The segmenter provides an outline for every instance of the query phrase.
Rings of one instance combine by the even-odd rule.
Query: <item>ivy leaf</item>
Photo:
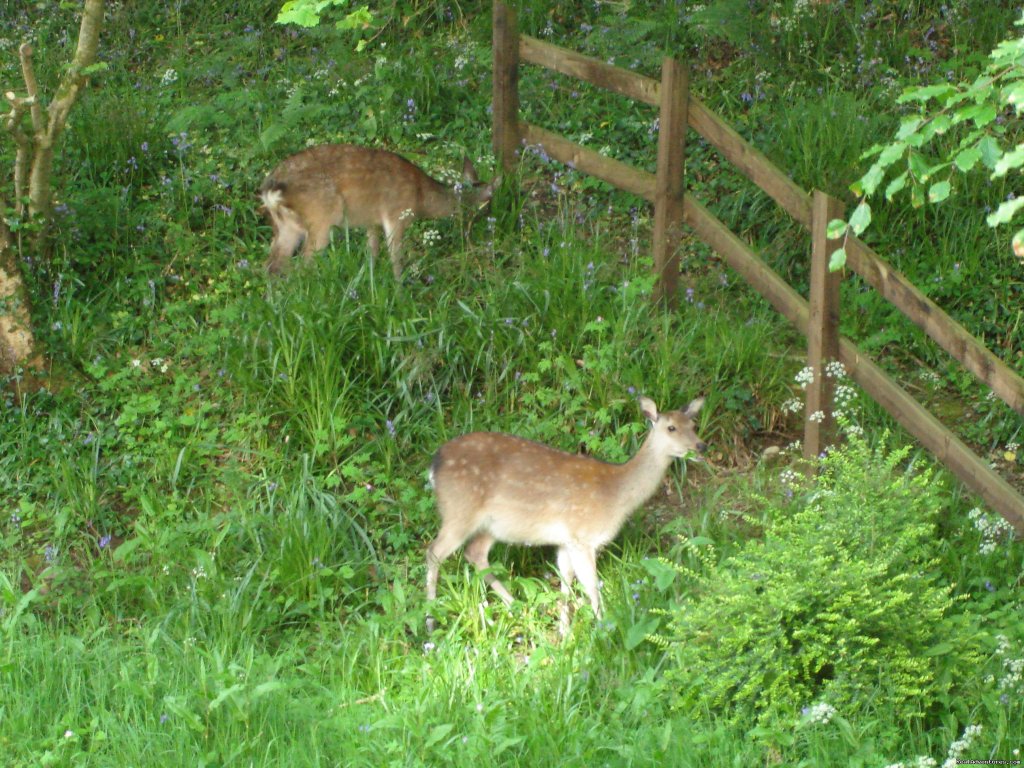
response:
[[[992,213],[986,218],[986,222],[991,228],[1010,221],[1017,212],[1024,204],[1024,197],[1020,197],[1014,199],[1005,201]]]
[[[854,211],[849,220],[849,226],[858,237],[868,226],[871,220],[871,210],[869,205],[866,201],[862,201]]]
[[[942,202],[949,197],[951,190],[951,184],[947,179],[934,184],[929,188],[928,197],[929,202],[934,204]]]

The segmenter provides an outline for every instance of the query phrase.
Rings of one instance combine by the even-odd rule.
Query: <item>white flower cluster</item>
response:
[[[426,245],[435,245],[441,241],[441,235],[439,231],[435,229],[427,229],[422,234],[422,239]]]
[[[819,724],[824,725],[830,722],[835,715],[837,711],[835,707],[825,702],[819,702],[809,707],[805,707],[802,712],[806,722],[813,724]]]
[[[160,81],[161,86],[165,87],[175,83],[178,79],[178,73],[172,68],[168,68],[163,74]]]
[[[997,635],[998,645],[996,655],[1002,658],[1002,663],[1006,674],[999,679],[998,686],[999,691],[1017,694],[1024,692],[1024,658],[1010,658],[1011,644],[1009,639],[1004,635]]]
[[[818,410],[808,415],[807,420],[813,423],[819,423],[824,421],[825,415],[822,410]]]
[[[973,508],[967,515],[972,520],[975,528],[981,533],[982,541],[979,547],[979,553],[985,555],[990,554],[995,551],[999,543],[1000,538],[1007,538],[1013,531],[1012,526],[1001,517],[987,515],[979,508]]]
[[[795,414],[800,412],[803,408],[803,404],[799,398],[792,398],[782,403],[781,410],[785,413],[790,413]]]
[[[805,366],[795,377],[796,382],[800,385],[801,389],[806,389],[808,385],[814,382],[814,375],[813,368],[809,366]]]
[[[954,741],[950,746],[948,751],[947,758],[942,764],[942,768],[955,768],[960,762],[959,758],[968,749],[975,738],[981,733],[982,727],[979,725],[971,725],[966,727],[961,738]]]
[[[830,360],[825,366],[825,375],[830,378],[839,379],[845,378],[847,372],[844,365],[839,360]]]
[[[780,473],[780,480],[784,485],[793,486],[797,485],[800,481],[801,477],[796,471],[790,468],[787,468]]]

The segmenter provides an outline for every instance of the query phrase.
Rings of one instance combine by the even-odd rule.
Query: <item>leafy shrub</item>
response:
[[[696,578],[696,589],[670,610],[671,621],[661,641],[671,649],[676,663],[668,676],[679,685],[678,704],[686,709],[723,708],[738,722],[754,717],[763,724],[776,720],[792,722],[815,705],[829,705],[847,717],[872,708],[895,713],[900,721],[913,721],[952,706],[951,679],[963,680],[980,662],[978,632],[972,631],[936,567],[935,521],[943,502],[929,474],[898,471],[908,449],[873,448],[854,436],[847,446],[823,459],[820,476],[811,489],[788,506],[771,510],[763,541],[750,540],[738,554]]]

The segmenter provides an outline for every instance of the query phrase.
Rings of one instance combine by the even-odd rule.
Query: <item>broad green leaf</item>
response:
[[[911,205],[915,208],[919,208],[925,204],[925,196],[922,188],[917,185],[911,186]]]
[[[640,563],[655,580],[655,586],[661,592],[671,585],[677,575],[676,569],[658,559],[644,559]]]
[[[908,165],[910,173],[914,176],[916,180],[922,183],[927,181],[931,172],[931,168],[926,162],[921,154],[917,153],[911,153],[908,159]]]
[[[992,213],[986,219],[987,224],[992,227],[1009,222],[1021,207],[1024,206],[1024,196],[1014,199],[1005,201]]]
[[[1024,81],[1018,80],[1003,88],[1001,94],[1004,101],[1008,104],[1014,107],[1018,115],[1024,108]]]
[[[875,162],[861,178],[858,183],[862,196],[869,196],[874,193],[878,186],[884,178],[885,172],[880,160]]]
[[[938,84],[912,88],[906,90],[901,96],[897,98],[897,103],[907,103],[913,101],[918,101],[925,102],[932,99],[940,99],[949,95],[954,91],[953,87],[948,84]]]
[[[1024,144],[1018,144],[1016,148],[1006,153],[997,161],[993,170],[992,177],[995,178],[1003,176],[1010,170],[1015,170],[1024,164]]]
[[[450,723],[446,723],[435,726],[431,729],[423,745],[424,750],[436,744],[446,737],[453,729],[454,725]]]
[[[657,630],[660,620],[657,616],[651,616],[628,628],[624,642],[626,650],[633,650],[643,643],[647,636],[653,633]]]
[[[834,240],[840,238],[846,233],[848,226],[846,222],[841,219],[833,219],[827,223],[826,231],[826,235],[829,240]]]
[[[343,30],[364,29],[373,25],[373,15],[369,10],[368,6],[362,6],[347,15],[336,23],[336,28]]]
[[[1011,243],[1014,255],[1019,259],[1024,260],[1024,228],[1016,232],[1013,237]]]
[[[987,103],[968,105],[957,110],[953,116],[953,123],[956,124],[969,120],[973,121],[976,127],[980,128],[985,126],[992,122],[997,117],[997,110],[994,104]]]
[[[886,147],[881,153],[875,165],[887,167],[902,157],[907,147],[906,143],[902,141],[898,141]]]
[[[984,165],[990,169],[994,169],[997,163],[1003,154],[1002,150],[998,142],[992,136],[986,136],[979,141],[977,146],[981,153],[981,158]]]
[[[910,136],[916,133],[923,122],[922,118],[916,116],[912,116],[902,120],[900,127],[896,135],[897,141],[904,141]]]
[[[885,189],[885,196],[886,200],[891,201],[895,195],[905,188],[908,177],[908,172],[905,171],[890,182]]]
[[[831,254],[829,262],[829,272],[837,272],[845,267],[847,255],[846,254],[845,248],[839,248]]]
[[[952,122],[950,116],[944,113],[940,113],[922,127],[920,132],[923,138],[926,142],[931,140],[934,136],[944,134],[949,128]]]
[[[862,201],[854,211],[850,218],[849,223],[850,227],[857,236],[863,233],[870,223],[871,219],[871,210],[867,201]]]
[[[959,171],[965,173],[971,170],[981,159],[981,150],[974,146],[963,150],[954,157],[954,163]]]
[[[929,188],[928,197],[929,202],[934,204],[939,203],[945,200],[949,197],[951,190],[951,184],[947,179],[934,184]]]

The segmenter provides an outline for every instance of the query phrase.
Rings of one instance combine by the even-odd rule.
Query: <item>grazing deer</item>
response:
[[[568,599],[573,576],[581,582],[597,617],[601,615],[596,559],[599,550],[614,539],[629,515],[653,495],[672,461],[707,448],[696,433],[694,421],[705,400],[696,398],[684,411],[659,412],[653,400],[642,396],[638,404],[653,427],[636,455],[624,464],[609,464],[593,458],[568,453],[511,435],[479,432],[468,434],[444,444],[433,457],[430,475],[442,523],[439,534],[427,549],[427,599],[435,599],[440,563],[465,543],[465,556],[484,576],[485,581],[507,605],[514,600],[504,585],[489,571],[488,554],[493,542],[557,546],[557,561],[564,598],[560,614],[560,630],[567,633],[570,617]],[[428,632],[433,630],[433,618],[427,617]]]
[[[260,195],[272,223],[274,234],[267,265],[271,274],[284,271],[298,246],[304,240],[302,254],[306,261],[328,245],[331,227],[340,225],[367,229],[372,258],[378,256],[380,241],[378,227],[383,228],[396,280],[400,279],[402,270],[401,249],[404,231],[415,218],[443,218],[452,216],[464,206],[478,207],[488,202],[499,179],[485,185],[478,182],[475,169],[468,158],[464,160],[463,181],[453,189],[430,177],[415,165],[392,152],[343,144],[313,146],[282,161],[262,183]]]

